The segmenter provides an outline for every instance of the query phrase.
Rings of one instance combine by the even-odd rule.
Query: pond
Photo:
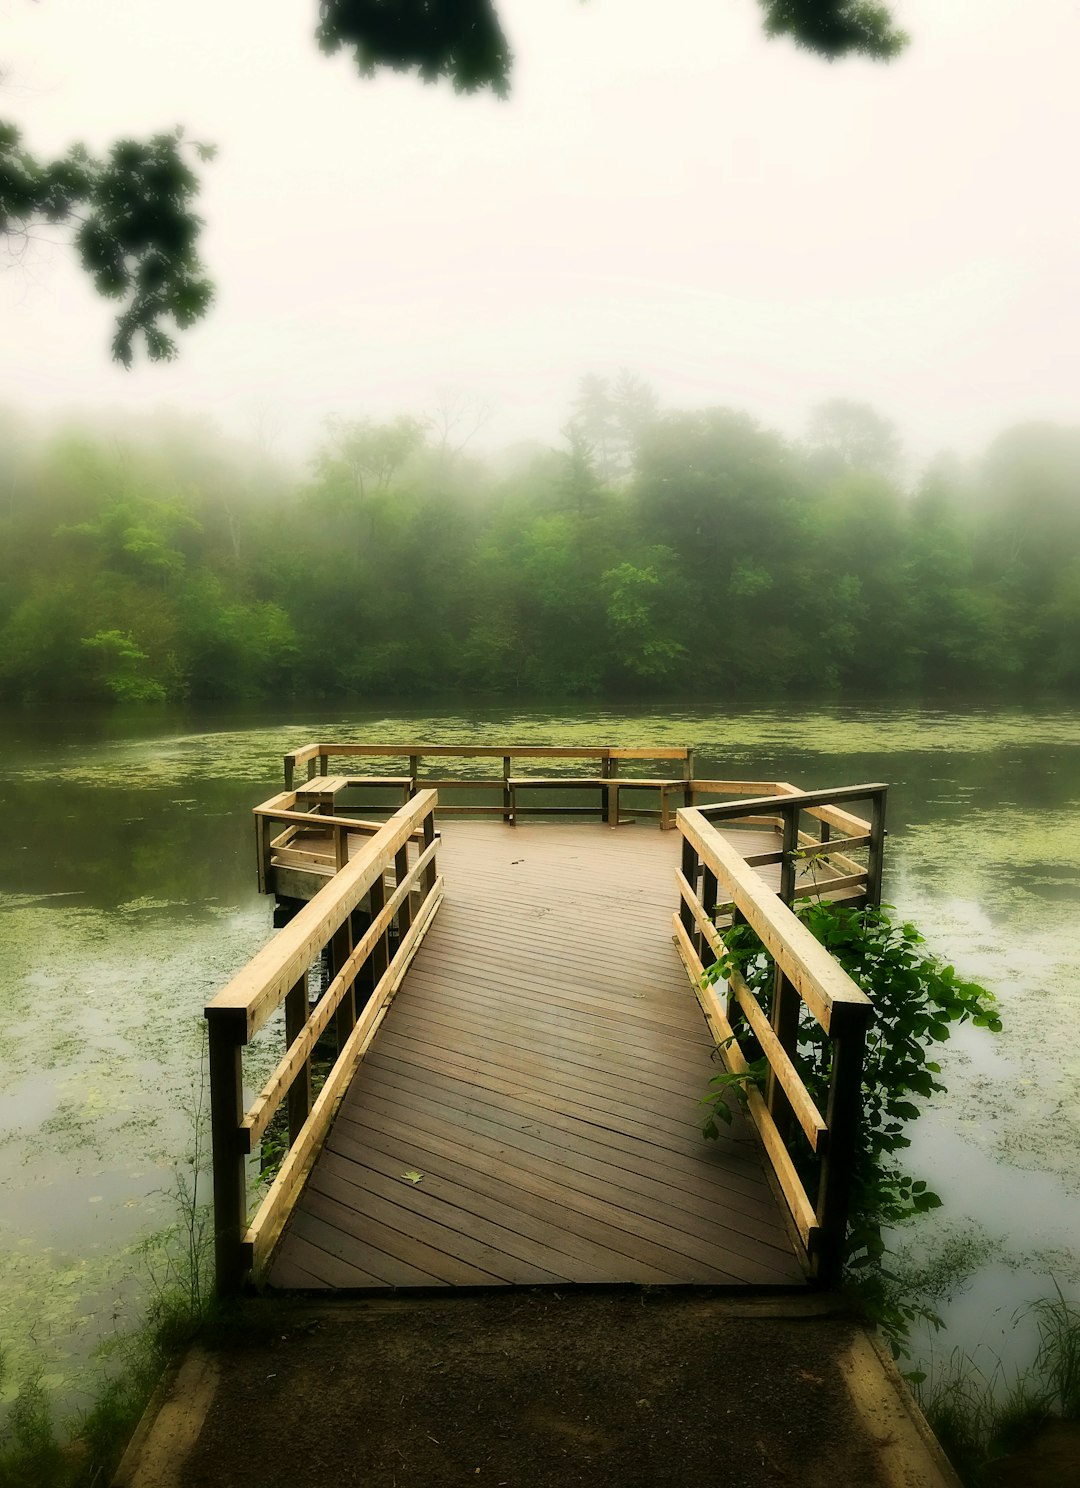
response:
[[[879,779],[891,783],[885,897],[920,926],[933,949],[997,993],[1006,1027],[998,1038],[961,1030],[942,1057],[949,1095],[940,1097],[913,1133],[912,1164],[946,1200],[909,1242],[918,1256],[965,1248],[977,1269],[961,1294],[944,1306],[947,1334],[916,1346],[941,1360],[954,1345],[977,1353],[987,1367],[1020,1356],[1029,1339],[1012,1327],[1016,1309],[1060,1283],[1068,1296],[1080,1293],[1080,1003],[1075,986],[1080,950],[1080,730],[1067,709],[946,709],[875,703],[862,706],[622,709],[402,713],[183,715],[161,711],[82,718],[12,716],[0,721],[0,934],[0,1131],[0,1335],[8,1365],[0,1396],[10,1399],[25,1372],[37,1367],[61,1412],[86,1403],[96,1378],[93,1349],[136,1318],[153,1283],[140,1241],[175,1220],[176,1175],[189,1160],[202,1091],[201,1007],[270,934],[271,905],[256,894],[250,807],[279,786],[281,754],[313,738],[694,744],[699,775],[789,779],[808,789]]]

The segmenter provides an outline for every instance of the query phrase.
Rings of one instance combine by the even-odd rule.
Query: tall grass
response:
[[[174,1224],[143,1241],[136,1252],[147,1272],[149,1302],[142,1323],[98,1346],[102,1380],[95,1406],[58,1429],[39,1372],[22,1381],[0,1436],[0,1488],[101,1488],[110,1481],[121,1456],[166,1366],[209,1320],[212,1307],[212,1206],[201,1201],[208,1138],[205,1046],[199,1081],[190,1101],[192,1144],[186,1163],[176,1166],[170,1195],[175,1215]],[[0,1349],[0,1385],[6,1370]]]
[[[968,1488],[984,1488],[994,1463],[1027,1445],[1050,1419],[1080,1420],[1080,1308],[1068,1301],[1054,1280],[1054,1294],[1021,1308],[1013,1319],[1034,1318],[1040,1342],[1032,1363],[1008,1379],[1001,1361],[988,1376],[966,1353],[954,1351],[943,1374],[932,1374],[918,1388],[924,1413],[942,1446]]]

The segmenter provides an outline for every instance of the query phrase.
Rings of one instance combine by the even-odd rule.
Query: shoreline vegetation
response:
[[[205,428],[165,419],[121,432],[73,426],[42,435],[12,412],[0,412],[0,704],[11,708],[118,704],[457,698],[668,699],[706,692],[732,699],[929,693],[997,697],[1080,689],[1080,429],[1048,424],[1017,425],[967,465],[945,456],[906,477],[895,429],[868,406],[836,399],[814,411],[805,440],[792,442],[733,409],[661,412],[647,384],[628,374],[583,380],[557,448],[532,443],[480,458],[467,449],[471,429],[444,417],[335,420],[305,470],[229,444]]]

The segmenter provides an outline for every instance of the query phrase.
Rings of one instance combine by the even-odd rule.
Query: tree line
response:
[[[816,409],[803,440],[787,439],[738,410],[663,411],[640,378],[584,378],[557,448],[528,445],[483,458],[471,454],[460,416],[331,420],[318,453],[304,472],[176,422],[132,437],[71,427],[39,437],[14,414],[0,416],[0,700],[11,706],[200,700],[407,700],[465,694],[508,698],[761,697],[793,692],[834,695],[947,690],[982,694],[1080,687],[1080,428],[1028,423],[1003,432],[977,461],[938,458],[913,479],[902,479],[896,430],[867,406],[837,399]]]

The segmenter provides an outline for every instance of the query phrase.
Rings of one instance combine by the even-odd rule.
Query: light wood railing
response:
[[[436,869],[435,791],[421,792],[381,826],[373,827],[370,839],[207,1006],[212,1121],[216,1275],[220,1294],[234,1293],[267,1259],[357,1062],[363,1057],[442,898],[442,880]],[[278,1108],[287,1105],[289,1146],[283,1164],[249,1224],[247,1211],[246,1167]],[[243,1109],[243,1050],[284,1003],[286,1051],[253,1103]],[[316,1099],[312,1097],[312,1055],[333,1020],[337,1056]],[[314,1007],[309,1004],[308,971],[328,952],[331,980]],[[348,820],[341,831],[344,838],[359,825]]]
[[[349,863],[351,838],[373,836],[385,828],[386,822],[330,813],[299,800],[296,792],[283,792],[254,807],[259,893],[270,893],[274,887],[274,869],[294,868],[331,876]],[[274,828],[282,826],[286,829],[275,836]]]
[[[843,1259],[857,1130],[862,1106],[862,1071],[866,1032],[872,1013],[870,1000],[721,832],[703,809],[681,809],[676,821],[683,840],[682,865],[677,877],[681,903],[673,918],[676,943],[728,1071],[746,1076],[749,1062],[735,1031],[746,1024],[769,1064],[764,1092],[749,1077],[745,1086],[749,1115],[758,1132],[813,1274],[825,1286],[837,1282]],[[725,1000],[703,974],[724,952],[719,914],[746,921],[776,964],[770,1017],[740,974],[731,974]],[[829,1096],[825,1113],[817,1108],[796,1066],[799,1027],[804,1008],[828,1035],[831,1048]],[[809,1193],[792,1157],[791,1142],[797,1126],[816,1159],[816,1184]],[[821,796],[847,800],[848,792],[800,793],[800,809],[828,809]],[[775,797],[735,803],[757,814]]]
[[[337,778],[362,792],[404,787],[411,792],[430,787],[443,792],[442,813],[455,809],[470,815],[499,815],[508,823],[525,816],[596,815],[615,826],[624,792],[634,792],[633,816],[657,816],[668,825],[670,796],[676,795],[682,804],[692,804],[691,785],[693,750],[687,746],[572,746],[513,743],[486,745],[404,743],[375,744],[340,741],[309,744],[284,756],[285,791],[306,789],[299,773],[306,771],[306,783],[332,778],[331,771],[343,771],[342,761],[373,760],[394,762],[398,773],[389,776],[343,773]],[[501,774],[450,775],[425,773],[432,761],[475,761],[501,760]],[[537,804],[533,792],[563,792],[568,789],[597,795],[596,806]],[[449,806],[444,793],[498,793],[495,801]],[[535,777],[521,773],[524,762],[553,764],[561,773],[557,776]],[[639,806],[642,791],[659,791],[659,807]],[[363,810],[377,810],[378,806],[365,799]],[[636,772],[660,767],[663,775]],[[574,764],[588,767],[575,772]],[[623,773],[628,765],[635,773]]]
[[[771,823],[782,835],[779,847],[743,858],[750,867],[780,865],[780,897],[789,907],[797,897],[843,897],[849,901],[880,904],[884,852],[887,785],[877,783],[805,792],[786,782],[777,782],[772,793],[699,807],[703,819],[718,824]],[[837,802],[866,801],[871,805],[869,821],[839,808]],[[858,863],[850,854],[865,849],[868,862]],[[814,832],[803,830],[803,817],[817,826]],[[799,873],[810,868],[809,878]]]

